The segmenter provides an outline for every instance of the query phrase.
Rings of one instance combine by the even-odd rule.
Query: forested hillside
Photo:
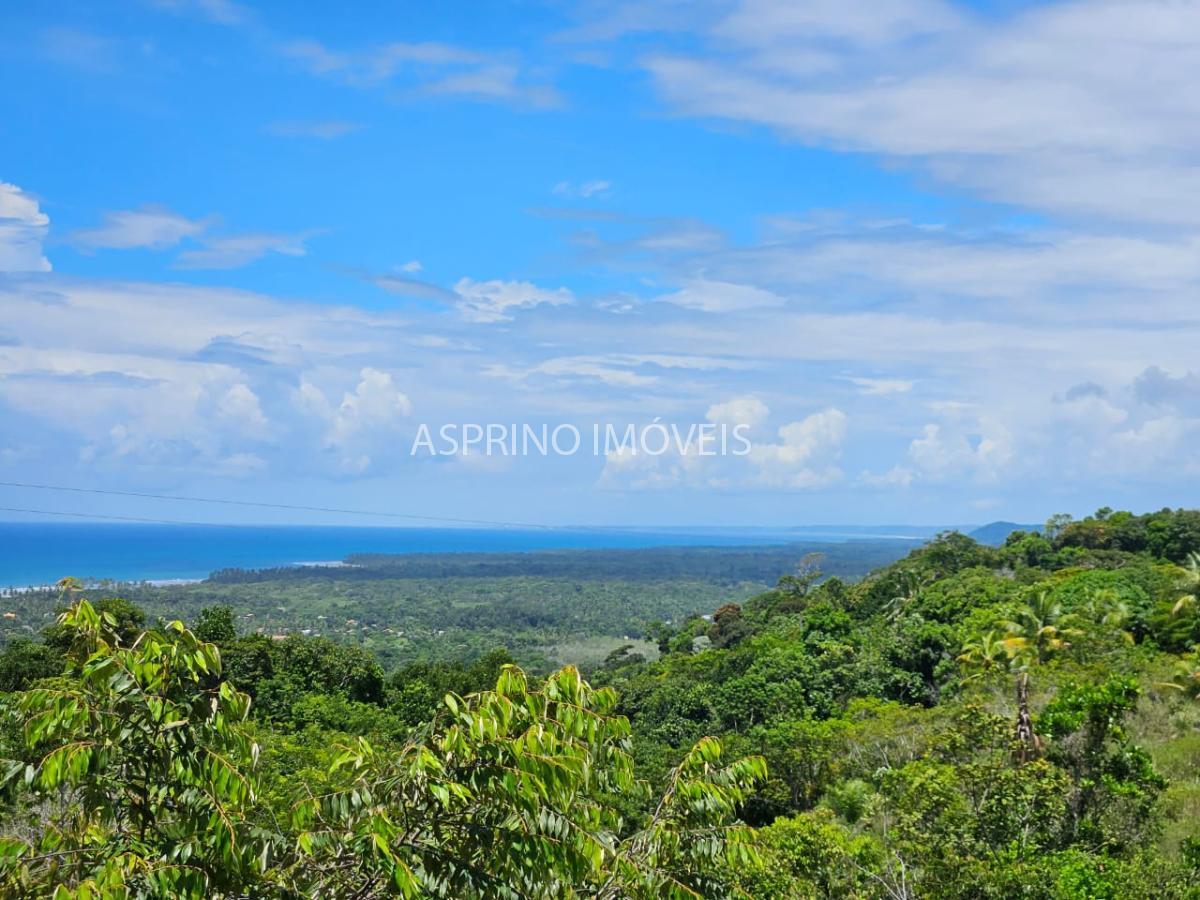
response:
[[[248,634],[231,606],[209,604],[182,623],[153,622],[130,600],[90,596],[64,582],[61,618],[35,640],[11,641],[0,658],[4,808],[0,826],[0,891],[13,896],[518,897],[1045,898],[1200,898],[1200,511],[1166,511],[1140,516],[1105,509],[1080,522],[1057,516],[1038,532],[1013,532],[999,548],[949,533],[853,583],[801,565],[770,589],[654,630],[658,659],[620,648],[582,675],[569,666],[541,679],[513,667],[508,649],[387,668],[365,648],[317,636]]]

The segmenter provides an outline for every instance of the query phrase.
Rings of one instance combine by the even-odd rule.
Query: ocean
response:
[[[263,568],[308,563],[336,563],[352,553],[528,551],[561,548],[635,548],[665,546],[729,546],[775,544],[798,541],[899,537],[895,534],[824,532],[813,529],[727,529],[507,528],[485,529],[467,528],[168,525],[153,524],[0,522],[0,588],[46,585],[66,576],[127,581],[199,580],[222,568]]]

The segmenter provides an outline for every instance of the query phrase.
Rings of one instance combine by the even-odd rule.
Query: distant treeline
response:
[[[344,561],[349,565],[329,568],[294,566],[255,570],[231,568],[213,572],[208,581],[224,584],[310,579],[325,574],[340,581],[358,581],[382,579],[534,576],[588,580],[656,580],[678,578],[733,584],[747,581],[770,584],[794,570],[799,560],[811,553],[821,553],[820,569],[826,574],[852,580],[902,557],[916,545],[910,540],[852,540],[838,543],[810,542],[763,546],[700,546],[623,549],[562,549],[507,553],[350,554]]]

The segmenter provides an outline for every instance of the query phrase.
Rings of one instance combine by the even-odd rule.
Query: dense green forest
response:
[[[192,620],[205,606],[228,605],[235,609],[240,634],[323,636],[370,650],[388,671],[399,665],[425,661],[469,661],[503,645],[525,668],[543,675],[561,664],[593,665],[627,643],[648,657],[657,654],[653,641],[659,626],[758,594],[816,552],[825,573],[856,578],[903,555],[912,541],[854,541],[753,547],[692,547],[610,550],[551,550],[523,553],[453,553],[353,556],[342,566],[219,571],[198,584],[99,584],[81,592],[92,601],[116,594],[135,603],[151,618]],[[0,619],[0,642],[33,635],[56,617],[60,606],[58,590],[13,592]]]
[[[528,674],[516,665],[498,615],[490,651],[471,645],[459,660],[431,653],[394,665],[340,635],[255,633],[242,617],[254,594],[310,582],[231,573],[192,589],[171,623],[139,596],[107,597],[63,582],[57,619],[34,638],[11,639],[0,657],[4,807],[0,825],[0,892],[17,897],[494,897],[1037,898],[1200,898],[1200,511],[1165,511],[1141,516],[1104,509],[1079,522],[1059,516],[994,548],[950,532],[857,580],[794,559],[774,586],[747,597],[741,577],[695,579],[715,589],[652,619],[586,579],[589,627],[642,628],[655,653],[623,644],[589,667]],[[439,573],[415,569],[370,577],[333,572],[288,610],[341,603],[353,585],[414,581],[436,591]],[[578,573],[517,574],[447,572],[447,608],[466,602],[460,579],[512,578],[571,583]],[[623,582],[658,590],[663,580],[627,577]],[[471,607],[485,618],[490,600]]]

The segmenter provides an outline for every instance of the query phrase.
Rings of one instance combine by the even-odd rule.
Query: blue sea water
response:
[[[151,524],[0,522],[0,588],[51,584],[64,576],[132,581],[204,578],[221,568],[263,568],[301,563],[341,561],[350,553],[381,552],[386,553],[520,551],[557,548],[630,548],[660,546],[732,546],[821,539],[818,535],[787,530],[638,529],[392,528],[366,527],[165,525]]]

